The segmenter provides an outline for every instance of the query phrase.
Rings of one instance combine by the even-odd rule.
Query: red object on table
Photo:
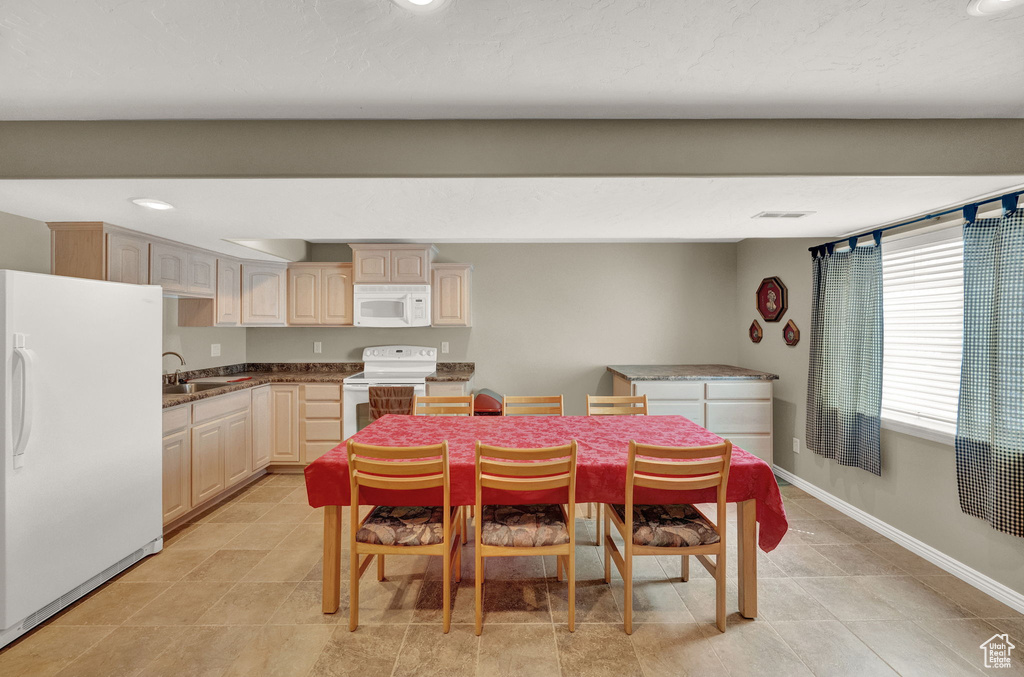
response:
[[[352,437],[356,442],[382,446],[414,446],[436,444],[447,439],[449,447],[452,505],[468,505],[475,502],[475,441],[506,447],[553,447],[577,439],[577,502],[624,503],[625,475],[629,441],[666,446],[700,446],[718,443],[723,439],[682,416],[451,417],[386,415]],[[756,498],[760,548],[766,552],[775,548],[789,529],[778,484],[768,463],[734,446],[726,499],[733,503]],[[351,503],[346,448],[343,443],[305,468],[308,502],[314,509],[330,505],[347,506]],[[361,502],[385,505],[440,505],[439,495],[431,491],[391,493],[363,489]],[[709,503],[715,501],[713,488],[683,493],[637,488],[637,503]],[[543,502],[544,495],[514,496],[514,503]],[[490,502],[509,502],[506,497],[492,496]]]

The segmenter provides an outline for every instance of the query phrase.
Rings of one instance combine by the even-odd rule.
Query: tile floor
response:
[[[392,677],[432,675],[614,676],[749,675],[976,675],[984,672],[979,644],[997,632],[1008,632],[1018,647],[1024,646],[1024,617],[790,485],[783,488],[792,530],[773,553],[759,553],[760,618],[753,622],[731,614],[727,633],[719,634],[713,625],[713,581],[696,563],[689,583],[680,583],[678,557],[637,559],[634,635],[626,636],[621,629],[622,584],[618,576],[605,586],[601,556],[593,541],[593,521],[579,522],[577,630],[570,634],[566,629],[567,588],[554,580],[553,559],[521,558],[494,560],[488,565],[483,636],[473,635],[472,546],[464,552],[463,584],[455,589],[452,632],[442,635],[440,559],[396,557],[387,560],[388,580],[378,584],[371,568],[361,584],[361,627],[353,634],[347,630],[347,587],[342,590],[342,608],[332,617],[320,613],[322,515],[307,506],[301,476],[268,476],[167,538],[164,553],[147,559],[0,653],[0,675],[205,676],[325,676]],[[736,609],[735,551],[732,547],[729,607]],[[1024,675],[1023,654],[1002,674]]]

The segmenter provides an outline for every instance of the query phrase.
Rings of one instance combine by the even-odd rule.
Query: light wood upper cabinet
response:
[[[277,462],[294,463],[299,461],[299,435],[298,431],[299,413],[299,385],[271,385],[271,462]]]
[[[211,254],[195,251],[189,251],[187,257],[187,290],[190,294],[214,297],[217,284],[217,257]]]
[[[288,324],[298,326],[339,326],[353,324],[352,303],[352,264],[343,263],[327,264],[296,263],[289,266],[288,273]]]
[[[163,488],[162,492],[163,510],[163,523],[166,524],[183,515],[191,508],[191,455],[190,436],[188,430],[183,430],[163,438]]]
[[[321,268],[317,266],[300,265],[296,264],[288,267],[288,289],[287,320],[289,325],[321,325],[322,310],[321,299]]]
[[[356,246],[352,245],[353,253],[354,274],[357,283],[391,283],[391,250],[387,248]]]
[[[253,472],[265,467],[271,462],[272,434],[272,416],[273,415],[271,385],[257,386],[252,391],[251,398],[252,458],[251,465]]]
[[[143,239],[112,232],[107,237],[107,273],[106,280],[132,284],[150,284],[149,251],[149,243]]]
[[[468,264],[434,264],[432,270],[432,326],[458,326],[467,327],[471,326],[470,286],[472,266]]]
[[[359,284],[430,284],[430,268],[436,249],[432,245],[410,244],[391,244],[387,245],[358,243],[350,245],[353,251],[354,283]]]
[[[321,268],[321,288],[322,292],[321,321],[322,325],[341,326],[353,324],[353,264],[335,264]]]
[[[150,283],[161,286],[165,292],[185,292],[188,286],[186,278],[187,260],[187,253],[185,249],[161,243],[153,243],[150,248]]]
[[[250,264],[246,263],[241,266],[242,274],[242,325],[286,325],[287,291],[287,268],[283,265],[261,264]]]
[[[215,322],[217,326],[238,326],[241,322],[241,267],[238,261],[232,259],[218,258],[216,262],[217,269],[216,312]]]

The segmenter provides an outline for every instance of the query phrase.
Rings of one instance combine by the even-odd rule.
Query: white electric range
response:
[[[428,347],[399,345],[368,347],[363,350],[364,371],[343,379],[343,438],[347,439],[369,424],[369,387],[374,386],[390,386],[413,385],[415,394],[422,396],[426,394],[426,378],[436,371],[437,349]]]

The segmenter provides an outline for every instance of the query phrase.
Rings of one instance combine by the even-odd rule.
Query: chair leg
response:
[[[586,517],[587,519],[591,519],[593,515],[592,514],[593,503],[588,503],[587,506],[587,512]]]
[[[556,580],[560,582],[563,580],[563,575],[564,563],[562,555],[556,555]]]
[[[689,574],[689,555],[681,555],[681,578],[682,582],[688,582]]]
[[[723,548],[716,557],[716,624],[720,632],[726,632],[726,570],[725,553]]]
[[[475,633],[478,637],[482,631],[482,590],[484,571],[480,549],[478,542],[475,551]]]
[[[606,583],[611,583],[611,556],[610,547],[607,541],[610,537],[610,518],[606,509],[605,511],[604,523],[605,529],[604,556],[604,563],[605,567],[604,578]]]
[[[575,548],[573,543],[567,556],[568,592],[568,628],[570,632],[574,632],[575,626],[575,602],[576,592],[575,561]]]
[[[595,525],[596,536],[595,539],[595,545],[599,545],[601,542],[601,536],[602,532],[601,527],[601,512],[602,512],[600,503],[595,503],[594,505],[596,514]]]
[[[464,506],[461,510],[461,520],[462,542],[463,545],[466,545],[468,541],[467,514],[467,510]]]
[[[378,581],[383,581],[385,578],[385,558],[383,554],[377,554],[377,575]]]
[[[451,610],[450,606],[451,590],[451,575],[452,557],[450,547],[448,547],[443,558],[443,597],[442,601],[443,607],[443,632],[448,633],[450,629],[451,619]],[[447,542],[445,546],[450,546]]]
[[[625,571],[623,572],[624,586],[624,629],[627,635],[632,635],[632,593],[633,589],[632,566],[632,551],[627,542],[624,554]]]
[[[359,557],[356,548],[352,547],[350,555],[350,600],[349,605],[350,609],[349,630],[354,632],[357,628],[358,624],[359,588]]]

